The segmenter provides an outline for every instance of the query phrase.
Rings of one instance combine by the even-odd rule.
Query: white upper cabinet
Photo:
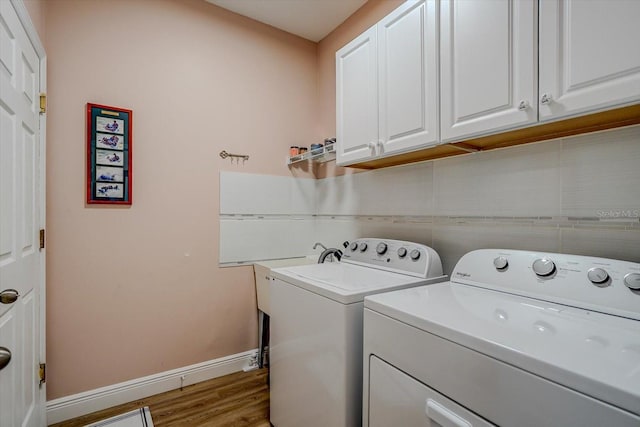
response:
[[[527,135],[529,141],[547,139],[557,134],[558,128],[545,122],[572,118],[621,107],[640,105],[640,0],[409,0],[359,37],[337,52],[337,161],[340,166],[367,162],[366,167],[396,163],[405,159],[416,160],[420,155],[402,156],[395,160],[383,158],[443,144],[454,143],[539,125]],[[565,121],[563,131],[586,132],[595,122],[601,129],[638,120],[633,108],[609,114],[601,114],[584,121]],[[425,150],[425,154],[450,154],[442,147],[437,150]],[[491,149],[491,137],[475,142]],[[518,136],[509,142],[506,133],[501,143],[519,143]]]
[[[537,119],[537,2],[529,0],[442,0],[441,5],[441,135],[444,143],[535,123]]]
[[[378,136],[377,56],[377,36],[376,27],[372,27],[336,53],[336,79],[337,149],[337,163],[350,163],[374,155]]]
[[[551,120],[638,102],[640,98],[640,1],[630,0],[587,1],[583,0],[540,0],[540,121]]]
[[[379,132],[380,145],[378,149],[381,155],[397,152],[401,152],[420,147],[434,145],[438,142],[438,82],[437,75],[438,53],[437,42],[438,38],[437,13],[434,1],[407,2],[381,21],[378,25],[378,47]]]
[[[438,141],[438,98],[437,81],[438,63],[437,46],[438,34],[436,0],[421,0],[406,2],[376,25],[354,40],[336,53],[337,83],[337,164],[345,165],[435,145]]]

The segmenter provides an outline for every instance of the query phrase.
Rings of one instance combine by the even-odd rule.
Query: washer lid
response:
[[[640,414],[640,321],[604,314],[461,284],[447,282],[425,287],[413,288],[365,298],[365,307],[415,327],[482,353],[636,414]]]
[[[445,280],[447,276],[443,276],[433,279],[422,279],[403,274],[394,273],[373,268],[345,263],[333,262],[332,263],[314,264],[282,268],[272,270],[272,275],[276,278],[344,304],[359,302],[367,295],[415,286],[438,282]]]

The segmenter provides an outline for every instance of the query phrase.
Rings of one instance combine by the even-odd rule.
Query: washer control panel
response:
[[[345,250],[342,258],[342,262],[364,265],[417,277],[429,278],[442,276],[442,265],[439,256],[432,248],[419,243],[387,239],[367,238],[362,238],[351,242]]]
[[[467,253],[460,260],[453,271],[451,281],[517,294],[529,297],[640,320],[640,263],[568,254],[546,253],[512,250],[482,249]]]

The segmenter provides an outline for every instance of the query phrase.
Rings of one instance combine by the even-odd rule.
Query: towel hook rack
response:
[[[240,158],[244,161],[249,160],[249,155],[237,154],[228,153],[228,152],[224,150],[219,153],[219,154],[222,159],[231,158],[232,163],[234,158],[239,162]]]

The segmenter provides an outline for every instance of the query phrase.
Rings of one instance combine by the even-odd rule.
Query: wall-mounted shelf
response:
[[[291,157],[287,157],[287,165],[291,165],[305,161],[310,161],[318,163],[322,163],[334,160],[336,159],[335,144],[329,144],[319,149],[315,149],[303,154]]]

